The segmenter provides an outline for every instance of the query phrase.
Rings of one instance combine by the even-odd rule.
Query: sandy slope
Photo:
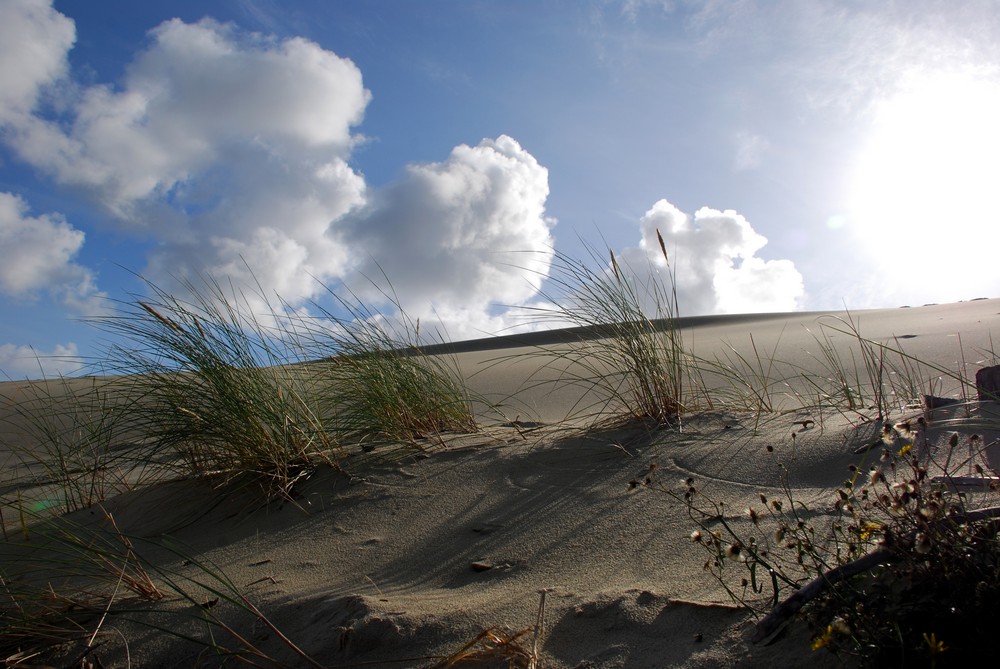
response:
[[[693,476],[705,494],[724,502],[736,517],[762,493],[772,496],[788,485],[796,498],[823,505],[859,457],[852,451],[876,437],[878,426],[859,425],[857,415],[806,416],[817,421],[805,429],[798,413],[768,415],[762,423],[754,414],[707,410],[686,417],[682,431],[639,425],[587,429],[565,416],[579,401],[579,392],[523,382],[541,363],[530,344],[546,344],[545,337],[497,340],[467,346],[456,357],[474,391],[506,405],[505,418],[484,409],[482,434],[449,438],[446,448],[399,460],[378,459],[378,453],[346,463],[347,473],[323,469],[302,486],[294,503],[262,505],[246,490],[213,489],[204,481],[174,481],[106,501],[105,507],[126,534],[156,540],[135,542],[145,558],[183,574],[198,574],[190,559],[219,567],[284,633],[323,666],[426,667],[496,625],[522,630],[535,624],[542,589],[547,591],[543,632],[538,639],[543,667],[752,667],[839,666],[834,657],[809,651],[806,630],[794,627],[771,645],[752,646],[748,640],[753,622],[702,568],[706,554],[688,538],[695,526],[681,502],[654,486],[641,485],[652,470],[667,489],[681,491],[680,480]],[[968,372],[987,355],[991,329],[1000,330],[1000,300],[855,313],[864,335],[886,341],[896,336],[909,353],[947,369],[961,368],[960,333]],[[698,355],[726,354],[728,344],[746,352],[772,350],[789,366],[816,367],[817,314],[702,319],[684,332]],[[110,622],[127,632],[132,666],[191,666],[194,662],[216,663],[167,635]],[[244,620],[253,642],[292,665],[307,666],[260,624]],[[122,666],[125,657],[120,635],[108,634],[100,653],[107,666]],[[944,439],[963,417],[955,414],[953,422],[942,418],[933,438]],[[92,508],[73,515],[74,523],[105,523]],[[223,601],[216,612],[240,622],[239,612]],[[196,610],[185,602],[167,602],[165,609]],[[162,549],[162,536],[169,536],[179,554]],[[849,337],[835,333],[833,343],[848,346]],[[519,641],[530,648],[530,632]],[[778,463],[792,472],[786,480]],[[517,417],[521,427],[504,423]]]

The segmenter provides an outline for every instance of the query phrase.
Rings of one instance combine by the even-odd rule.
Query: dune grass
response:
[[[0,445],[15,458],[22,477],[34,485],[46,486],[52,494],[33,503],[40,508],[49,508],[66,513],[91,506],[110,497],[144,484],[154,476],[154,469],[149,466],[149,455],[141,444],[131,438],[126,421],[131,402],[126,383],[114,383],[94,378],[76,379],[60,378],[41,382],[8,385],[8,395],[0,398],[10,409],[0,422],[17,436],[0,440]]]
[[[825,315],[818,317],[815,326],[808,328],[814,343],[805,353],[816,363],[804,366],[791,364],[782,358],[780,338],[770,350],[760,350],[750,333],[750,353],[745,353],[730,344],[728,352],[710,359],[692,357],[692,364],[707,404],[731,410],[752,412],[759,423],[771,416],[793,413],[814,413],[818,416],[831,410],[849,416],[858,421],[884,424],[892,415],[921,406],[924,396],[947,392],[959,393],[965,402],[975,391],[974,384],[961,369],[955,370],[926,362],[909,353],[898,336],[886,341],[877,341],[863,336],[860,322],[848,311],[845,316]]]
[[[423,440],[440,437],[445,432],[471,433],[479,429],[472,411],[472,399],[454,359],[446,355],[426,355],[420,347],[427,343],[440,343],[445,340],[440,333],[421,333],[419,323],[408,316],[393,293],[382,292],[383,299],[391,305],[393,314],[389,316],[365,303],[352,293],[342,294],[329,293],[339,308],[339,316],[317,305],[318,318],[300,323],[299,336],[314,357],[324,358],[333,381],[331,389],[338,418],[338,428],[344,440],[363,444],[366,450],[385,442],[403,442],[416,446]]]
[[[200,286],[186,285],[187,302],[150,285],[151,297],[123,304],[118,314],[101,320],[98,325],[118,338],[101,363],[104,371],[131,377],[136,398],[128,412],[130,427],[155,445],[156,452],[177,452],[182,458],[182,470],[190,474],[253,477],[269,495],[289,496],[295,483],[319,465],[340,466],[358,445],[368,451],[376,443],[401,442],[412,445],[446,431],[476,431],[469,398],[456,369],[449,367],[446,357],[425,355],[418,347],[419,331],[400,308],[397,329],[381,313],[354,300],[333,295],[341,307],[339,316],[322,309],[317,317],[270,306],[265,313],[254,313],[253,305],[269,304],[259,293],[251,300],[210,280]]]
[[[429,357],[419,347],[419,328],[399,309],[400,331],[383,315],[357,301],[340,300],[341,316],[324,311],[318,319],[283,309],[252,310],[268,303],[259,294],[248,298],[209,279],[199,285],[185,284],[186,300],[149,285],[149,296],[120,304],[117,313],[96,323],[116,339],[96,365],[103,378],[57,380],[16,386],[18,396],[9,398],[8,425],[18,427],[9,445],[25,475],[1,498],[4,538],[0,555],[0,660],[25,662],[56,653],[76,665],[90,656],[108,618],[149,626],[215,654],[253,665],[277,665],[225,619],[214,614],[220,600],[257,626],[263,625],[304,663],[318,666],[280,632],[221,570],[203,561],[178,554],[190,568],[182,571],[143,560],[107,514],[112,530],[77,524],[58,515],[91,507],[108,497],[159,478],[195,475],[226,483],[256,482],[267,497],[294,498],[296,485],[320,465],[341,466],[350,455],[390,442],[416,447],[444,431],[476,431],[468,392],[446,357]],[[185,600],[192,606],[174,623],[159,601]],[[23,498],[20,490],[42,486],[43,500]],[[16,558],[27,550],[34,556],[30,562]]]
[[[130,411],[131,428],[144,435],[160,453],[178,452],[187,473],[254,477],[269,495],[288,495],[297,480],[319,464],[336,464],[345,454],[336,438],[332,408],[323,398],[329,382],[322,374],[307,373],[301,368],[305,360],[295,345],[282,336],[280,314],[254,315],[249,300],[209,280],[203,286],[186,285],[191,300],[183,301],[151,285],[149,298],[122,304],[117,314],[100,320],[97,325],[117,337],[101,364],[106,373],[131,376],[137,398]]]
[[[542,304],[529,309],[539,324],[585,327],[579,341],[568,347],[540,347],[535,355],[541,360],[540,371],[526,383],[553,383],[549,380],[538,381],[537,376],[555,376],[555,385],[572,386],[583,392],[583,398],[573,412],[599,421],[619,417],[669,424],[676,423],[685,409],[684,386],[687,369],[682,338],[676,324],[679,314],[674,280],[663,238],[657,233],[664,264],[662,269],[650,263],[644,279],[631,267],[621,265],[612,251],[606,261],[591,247],[589,260],[580,260],[557,252],[554,258]]]

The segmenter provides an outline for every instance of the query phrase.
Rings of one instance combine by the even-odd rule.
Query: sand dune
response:
[[[526,381],[541,365],[536,346],[569,346],[573,340],[564,333],[500,338],[453,346],[453,351],[472,391],[505,407],[502,413],[480,406],[482,433],[446,437],[444,448],[429,441],[426,453],[388,458],[380,450],[345,461],[343,471],[324,467],[298,487],[294,502],[263,504],[251,489],[215,488],[205,479],[166,482],[106,500],[104,506],[146,560],[194,577],[199,563],[215,565],[297,646],[322,666],[423,667],[451,654],[485,630],[533,628],[545,590],[544,629],[517,638],[522,647],[538,646],[542,667],[760,667],[841,666],[842,658],[811,650],[805,625],[794,625],[770,644],[750,644],[754,616],[734,603],[703,567],[706,552],[689,538],[696,526],[682,503],[659,487],[682,492],[680,481],[693,476],[702,491],[734,511],[733,522],[764,493],[768,498],[786,492],[823,508],[859,457],[854,451],[878,438],[881,425],[865,421],[862,412],[795,411],[794,383],[774,391],[783,413],[740,412],[721,405],[689,411],[680,429],[642,424],[592,424],[579,408],[588,404],[580,390]],[[1000,330],[1000,299],[956,304],[852,313],[865,337],[898,344],[926,364],[969,374],[989,359],[992,329]],[[689,348],[706,359],[736,351],[772,353],[791,369],[816,369],[818,327],[835,316],[811,313],[688,319],[681,323]],[[177,637],[116,621],[122,635],[106,634],[98,653],[105,666],[125,666],[125,637],[132,666],[189,666],[221,662]],[[310,666],[260,623],[224,601],[216,609],[271,655],[293,666]],[[935,445],[968,420],[960,411],[938,416],[931,439]],[[17,492],[26,500],[37,494],[7,454],[8,494],[14,489],[13,472],[20,472]],[[5,557],[21,556],[14,518],[6,514]],[[85,508],[67,519],[80,524],[107,524],[101,512]],[[163,620],[191,603],[177,600],[161,602]],[[7,400],[6,438],[19,438]],[[831,344],[848,351],[850,336],[832,333]],[[944,395],[960,392],[945,379],[933,390]],[[4,383],[2,396],[13,398],[17,386]],[[978,427],[990,444],[997,436]],[[653,471],[659,485],[644,485]],[[176,553],[162,547],[167,535]]]

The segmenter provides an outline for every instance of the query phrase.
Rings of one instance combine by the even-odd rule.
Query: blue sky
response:
[[[1000,240],[992,195],[1000,176],[1000,11],[994,2],[820,2],[816,0],[586,0],[371,2],[220,0],[189,2],[5,0],[0,6],[0,372],[14,378],[30,374],[62,372],[98,352],[100,335],[83,321],[144,290],[135,273],[170,291],[183,279],[208,274],[240,284],[254,278],[266,292],[305,310],[330,287],[346,285],[376,301],[364,278],[385,271],[411,315],[441,322],[454,339],[505,331],[540,297],[553,252],[583,257],[586,243],[610,249],[639,269],[657,263],[655,232],[661,230],[675,259],[681,311],[685,314],[912,305],[1000,295],[994,252]]]

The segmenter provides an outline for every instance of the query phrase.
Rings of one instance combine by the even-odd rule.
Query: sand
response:
[[[685,414],[681,428],[636,424],[593,426],[579,413],[580,391],[524,382],[541,365],[535,345],[557,345],[555,334],[465,344],[456,357],[472,391],[505,406],[503,416],[480,405],[481,433],[447,436],[443,446],[427,443],[427,452],[398,459],[373,454],[346,461],[343,472],[324,467],[299,486],[294,502],[264,504],[248,489],[215,488],[206,480],[172,481],[109,499],[103,504],[143,558],[177,574],[198,577],[197,563],[220,570],[282,633],[318,664],[311,665],[288,649],[275,632],[223,600],[212,608],[267,653],[292,666],[426,667],[456,652],[486,630],[530,630],[516,640],[524,649],[536,644],[543,667],[751,667],[850,666],[848,659],[810,650],[806,626],[796,623],[768,643],[751,644],[755,615],[735,603],[703,567],[707,553],[689,538],[696,526],[682,502],[665,491],[683,492],[680,481],[692,476],[702,490],[738,515],[763,493],[773,497],[787,485],[794,497],[823,506],[860,456],[853,451],[877,437],[879,426],[852,412],[798,412],[789,400],[780,401],[788,413],[755,414],[717,406]],[[897,343],[925,362],[970,375],[989,361],[992,329],[1000,332],[1000,299],[851,313],[866,338]],[[774,351],[786,365],[815,369],[819,326],[832,316],[802,313],[689,320],[682,325],[687,344],[701,356]],[[129,623],[125,616],[107,620],[96,654],[106,666],[216,666],[223,661],[168,634]],[[961,411],[938,415],[932,440],[940,440],[962,425]],[[193,634],[205,629],[196,621],[181,626],[165,613],[147,618]],[[84,509],[68,519],[85,525],[106,523],[100,510]],[[181,599],[158,603],[163,611],[196,613],[197,607]],[[848,351],[850,337],[835,333],[830,341]],[[544,627],[533,635],[544,590]],[[943,382],[932,389],[943,396],[960,392]],[[18,490],[26,499],[36,493],[21,478]],[[15,555],[16,536],[6,543],[5,556]],[[12,480],[15,468],[9,454],[5,469]],[[19,438],[8,420],[6,439]],[[656,485],[644,485],[652,470]]]

